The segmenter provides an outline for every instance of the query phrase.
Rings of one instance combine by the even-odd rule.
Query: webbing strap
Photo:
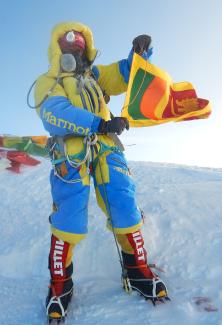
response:
[[[122,150],[115,146],[110,146],[102,142],[98,141],[97,142],[99,145],[99,149],[97,152],[97,156],[95,159],[95,165],[98,160],[98,156],[99,158],[103,153],[108,151],[115,152],[119,153],[119,154],[123,155]],[[58,140],[57,145],[58,143],[59,148],[57,148],[60,153],[63,154],[62,157],[55,159],[51,159],[53,165],[55,165],[63,162],[67,160],[67,156],[65,154],[64,144],[64,140],[61,140],[62,137],[58,137],[57,136],[56,141]],[[68,155],[68,157],[70,161],[77,160],[82,161],[84,158],[86,154],[86,149],[85,147],[82,151],[77,154],[72,155]]]

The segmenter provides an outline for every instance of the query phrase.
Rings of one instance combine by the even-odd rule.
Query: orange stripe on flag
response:
[[[157,118],[155,115],[155,109],[157,108],[158,104],[160,101],[166,90],[166,86],[167,82],[159,77],[155,77],[146,90],[141,100],[140,106],[140,110],[143,115],[148,118],[150,118],[156,120]]]

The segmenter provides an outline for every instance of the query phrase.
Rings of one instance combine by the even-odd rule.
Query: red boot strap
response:
[[[57,295],[54,287],[51,283],[51,285],[49,285],[49,289],[50,288],[52,292],[52,296],[56,297]]]
[[[52,283],[65,282],[71,279],[71,276],[63,279],[57,279],[55,280],[51,279],[51,281]]]
[[[147,264],[141,264],[143,265],[139,265],[133,266],[126,265],[124,266],[128,269],[134,269],[147,268]]]
[[[52,290],[52,294],[53,296],[57,296],[55,289],[54,284],[59,283],[65,282],[70,279],[72,278],[70,277],[67,278],[55,280],[51,279],[51,283],[48,287]]]

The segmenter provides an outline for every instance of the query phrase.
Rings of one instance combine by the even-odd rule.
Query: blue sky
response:
[[[47,71],[48,67],[47,51],[52,27],[59,22],[66,21],[77,21],[88,25],[93,31],[96,46],[99,50],[100,54],[95,63],[100,64],[107,64],[126,57],[130,51],[133,38],[142,33],[146,33],[152,36],[153,40],[154,52],[152,62],[168,72],[172,77],[174,82],[189,81],[196,87],[198,97],[210,99],[214,111],[208,120],[169,124],[146,128],[132,129],[124,134],[122,138],[126,148],[126,154],[129,160],[139,160],[178,163],[192,165],[222,167],[222,152],[221,148],[222,132],[222,109],[221,84],[222,64],[221,60],[222,46],[222,2],[218,0],[157,0],[153,1],[145,0],[138,1],[124,0],[104,1],[100,0],[88,1],[52,0],[28,0],[13,1],[9,0],[0,2],[1,27],[0,31],[1,47],[1,97],[0,134],[29,135],[47,134],[34,110],[28,108],[26,102],[26,94],[33,81],[41,74]],[[112,98],[110,107],[115,115],[120,114],[124,99],[124,95]]]

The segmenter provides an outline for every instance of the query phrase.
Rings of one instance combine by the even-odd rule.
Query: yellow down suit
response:
[[[141,225],[141,215],[135,200],[135,186],[123,154],[109,135],[100,135],[98,129],[101,119],[110,120],[110,112],[104,99],[104,94],[109,96],[121,94],[126,91],[130,67],[127,59],[108,65],[91,66],[82,78],[76,78],[73,73],[65,73],[60,71],[60,59],[62,54],[58,44],[58,39],[68,31],[74,30],[82,33],[86,41],[86,54],[88,59],[92,64],[98,51],[94,48],[92,33],[89,28],[79,23],[70,22],[57,25],[53,30],[48,53],[50,65],[50,70],[38,78],[35,89],[35,101],[38,113],[43,123],[44,127],[51,135],[63,140],[65,152],[61,153],[61,144],[54,148],[54,157],[52,161],[54,168],[51,172],[50,180],[54,209],[50,217],[51,230],[54,235],[64,241],[75,244],[83,238],[87,232],[87,223],[88,203],[90,187],[90,178],[93,178],[98,204],[107,216],[108,227],[112,226],[116,234],[123,234],[130,233],[139,229]],[[84,161],[87,149],[85,141],[86,137],[94,133],[98,134],[98,139],[95,145],[90,147],[90,161]]]

